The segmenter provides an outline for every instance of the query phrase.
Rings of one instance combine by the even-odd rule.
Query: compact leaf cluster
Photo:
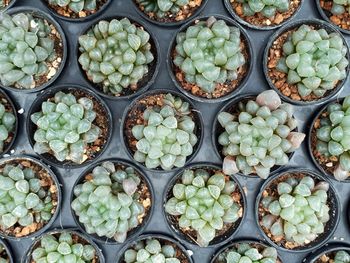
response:
[[[350,95],[344,99],[343,104],[337,103],[333,103],[328,106],[326,110],[326,115],[321,114],[320,125],[316,130],[316,134],[317,140],[316,149],[318,153],[327,158],[335,157],[338,163],[334,171],[334,176],[339,180],[346,180],[350,175]]]
[[[327,203],[329,199],[328,190],[329,192],[329,184],[324,181],[317,182],[311,176],[304,176],[301,178],[291,175],[288,179],[283,180],[277,184],[277,193],[266,194],[261,201],[260,204],[265,211],[261,219],[260,223],[264,230],[271,234],[271,239],[276,242],[282,238],[294,247],[304,246],[317,239],[318,236],[325,232],[326,223],[330,220],[330,208]]]
[[[34,134],[35,145],[33,150],[39,154],[49,153],[53,154],[58,161],[63,161],[68,160],[78,164],[82,163],[87,159],[86,150],[87,145],[95,142],[101,136],[101,129],[97,126],[93,124],[97,114],[94,110],[94,103],[90,98],[84,97],[77,98],[73,93],[65,93],[60,91],[55,94],[54,98],[47,100],[42,103],[42,111],[31,114],[31,120],[38,128]]]
[[[242,3],[244,16],[253,16],[257,13],[260,13],[265,17],[269,18],[275,16],[276,13],[283,13],[288,11],[290,6],[290,0],[257,0],[259,1],[253,0],[237,0],[238,3]]]
[[[79,49],[81,53],[79,58],[79,62],[86,73],[91,82],[101,85],[104,93],[110,93],[116,96],[121,95],[124,89],[136,90],[139,81],[148,73],[150,63],[155,59],[151,51],[150,35],[145,31],[143,27],[131,23],[129,19],[125,18],[120,20],[114,19],[110,21],[101,20],[90,30],[86,34],[79,37]]]
[[[64,231],[64,232],[56,234],[47,234],[42,237],[39,244],[33,251],[31,255],[33,262],[69,262],[90,263],[95,262],[96,252],[95,248],[91,245],[86,243],[86,241],[79,240],[79,238],[72,233]]]
[[[242,215],[242,208],[238,200],[235,200],[233,196],[237,186],[235,182],[219,171],[210,172],[203,169],[186,169],[183,173],[178,183],[175,184],[172,190],[173,197],[168,200],[165,206],[165,210],[169,215],[177,217],[179,227],[184,230],[188,229],[195,230],[197,237],[197,243],[201,246],[206,247],[216,237],[217,231],[223,230],[226,224],[234,224]]]
[[[4,246],[0,244],[0,263],[8,263],[9,259],[8,254],[7,256],[7,252]]]
[[[224,20],[217,20],[212,16],[206,21],[200,21],[193,25],[187,28],[186,32],[179,33],[176,38],[175,56],[173,62],[184,74],[186,82],[196,85],[203,91],[207,93],[213,93],[217,85],[238,79],[239,68],[245,64],[246,60],[242,52],[241,43],[241,33],[238,27],[228,25]]]
[[[225,131],[219,135],[218,140],[219,144],[223,146],[222,152],[225,157],[223,165],[223,169],[226,174],[234,174],[240,172],[246,175],[255,173],[262,178],[266,179],[269,175],[272,168],[276,165],[285,165],[289,162],[288,154],[296,150],[304,139],[305,135],[297,132],[293,132],[297,127],[296,119],[293,118],[293,109],[291,105],[282,102],[275,91],[270,90],[262,93],[254,100],[243,101],[239,102],[237,112],[233,113],[225,112],[221,112],[218,116],[218,121]]]
[[[67,7],[74,12],[77,13],[84,11],[92,11],[96,9],[97,7],[97,2],[101,0],[48,0],[48,3],[53,6],[60,7]]]
[[[151,13],[155,15],[159,19],[163,18],[167,16],[172,16],[178,14],[184,6],[188,5],[190,1],[188,0],[175,0],[177,1],[171,0],[136,0],[136,3],[138,3],[142,9],[143,12],[147,13]]]
[[[333,0],[331,12],[335,15],[341,15],[345,13],[350,13],[350,1],[348,0]]]
[[[4,151],[5,142],[7,141],[12,131],[13,132],[14,131],[16,119],[15,115],[12,112],[6,111],[5,105],[0,102],[0,153]]]
[[[341,80],[345,79],[347,75],[347,67],[349,63],[347,57],[347,48],[340,34],[335,32],[329,34],[324,28],[316,29],[312,26],[304,24],[288,36],[286,41],[283,45],[283,54],[276,67],[278,71],[282,72],[287,74],[287,83],[293,85],[297,85],[299,96],[306,97],[312,95],[318,98],[323,97],[329,91],[333,90]]]
[[[178,258],[177,252],[173,245],[167,244],[162,244],[158,239],[154,238],[147,238],[149,239],[139,241],[131,248],[125,251],[124,256],[124,261],[127,263],[150,262],[151,263],[161,262],[172,263],[179,263],[181,262]]]
[[[16,165],[10,164],[6,164],[0,173],[0,225],[1,231],[6,231],[10,228],[15,226],[24,227],[28,227],[34,224],[45,224],[52,218],[52,212],[55,208],[53,197],[54,191],[58,189],[54,187],[49,188],[41,186],[46,183],[44,183],[37,173],[31,168],[27,167],[27,168],[20,164]]]
[[[179,97],[175,97],[169,93],[162,97],[161,107],[160,105],[147,108],[143,113],[143,117],[145,124],[141,125],[135,125],[132,129],[132,134],[137,141],[136,146],[137,150],[134,154],[134,158],[137,162],[144,163],[147,168],[153,169],[160,167],[165,170],[170,170],[174,167],[184,167],[187,157],[193,153],[193,148],[196,144],[198,140],[195,134],[196,125],[191,114],[190,104],[184,101]]]
[[[261,263],[277,263],[278,257],[277,250],[272,247],[264,247],[258,244],[238,243],[233,246],[233,247],[228,249],[219,255],[216,263],[244,263],[248,262]]]
[[[75,198],[72,203],[72,207],[79,219],[80,223],[82,223],[89,234],[96,234],[101,237],[113,238],[118,242],[122,243],[126,240],[128,231],[136,227],[140,224],[140,219],[144,215],[145,211],[140,194],[141,179],[134,169],[130,167],[123,168],[117,167],[111,162],[105,162],[100,166],[96,166],[93,170],[91,176],[91,180],[86,180],[83,184],[79,184],[75,187],[74,192]]]
[[[343,250],[339,250],[341,251],[337,251],[334,255],[328,255],[326,254],[320,257],[321,262],[326,262],[343,263],[350,263],[350,254],[347,252]]]
[[[56,56],[54,45],[54,41],[50,36],[52,30],[49,24],[43,19],[34,17],[28,13],[19,13],[12,16],[2,13],[0,17],[0,43],[1,49],[0,62],[0,79],[3,86],[13,86],[17,88],[30,89],[35,88],[36,82],[39,78],[46,75],[48,79],[50,70],[48,66],[50,62],[54,60]]]

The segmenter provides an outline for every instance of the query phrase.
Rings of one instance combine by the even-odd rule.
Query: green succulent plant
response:
[[[42,103],[42,111],[31,114],[31,120],[38,128],[34,134],[35,145],[33,150],[39,154],[48,153],[53,154],[58,161],[63,161],[68,160],[78,164],[82,163],[87,159],[86,150],[87,145],[95,142],[101,135],[101,129],[97,126],[93,124],[97,114],[94,110],[94,104],[92,100],[86,97],[78,98],[71,93],[65,93],[60,91],[55,94],[53,98]]]
[[[136,151],[134,154],[134,158],[137,162],[144,163],[147,168],[153,169],[160,167],[165,170],[170,170],[174,167],[184,167],[187,157],[193,153],[193,148],[197,143],[198,139],[195,133],[196,125],[192,116],[190,106],[188,102],[184,102],[180,97],[175,97],[169,93],[162,97],[162,106],[156,106],[147,108],[143,114],[143,118],[146,124],[140,125],[136,125],[132,127],[132,134],[137,141],[136,146]]]
[[[122,95],[123,89],[136,90],[139,81],[148,74],[150,64],[154,61],[154,57],[151,51],[152,47],[149,33],[145,31],[143,27],[131,23],[129,19],[125,18],[120,20],[114,19],[109,22],[102,20],[91,29],[86,34],[79,37],[79,49],[81,53],[79,58],[79,62],[86,73],[89,80],[96,84],[101,85],[104,93],[110,93],[116,96]]]
[[[44,224],[49,222],[57,205],[57,200],[54,200],[54,194],[56,194],[57,189],[55,185],[51,185],[50,187],[44,187],[44,181],[35,170],[30,167],[26,167],[21,164],[6,164],[0,171],[0,228],[2,232],[5,232],[12,227],[27,227],[36,224]]]
[[[173,244],[162,244],[158,239],[154,238],[147,238],[149,239],[139,241],[131,248],[125,251],[124,256],[124,262],[129,263],[144,262],[155,263],[159,262],[174,263],[178,263],[182,262],[176,257],[178,257],[176,249]]]
[[[340,34],[335,32],[329,34],[324,28],[316,29],[312,26],[303,24],[297,30],[290,34],[283,45],[283,54],[276,67],[278,71],[287,74],[287,83],[293,85],[297,85],[299,96],[305,97],[311,94],[319,98],[325,95],[329,91],[334,89],[340,81],[346,78],[347,74],[347,69],[349,62],[347,58],[347,48]]]
[[[261,178],[266,179],[269,175],[272,168],[277,165],[286,165],[289,160],[288,153],[294,152],[300,145],[305,138],[305,134],[294,132],[297,127],[297,122],[293,115],[293,108],[290,104],[282,103],[277,93],[273,89],[262,93],[254,100],[242,101],[238,103],[236,112],[221,112],[218,116],[218,120],[221,126],[226,130],[219,135],[218,140],[219,144],[223,146],[222,152],[225,157],[223,164],[223,171],[227,174],[232,175],[241,172],[246,175],[255,173]]]
[[[196,85],[203,91],[207,93],[214,93],[217,84],[222,84],[228,81],[232,81],[238,79],[238,69],[247,62],[241,50],[241,34],[239,29],[234,26],[230,26],[223,20],[217,20],[212,16],[206,21],[199,21],[194,25],[187,28],[186,32],[179,33],[176,38],[175,56],[173,62],[185,75],[185,80],[189,83]]]
[[[322,262],[326,262],[343,263],[350,263],[350,254],[347,252],[343,250],[339,250],[341,251],[337,251],[334,255],[331,256],[327,255],[322,256]],[[327,261],[323,261],[323,258],[324,256]]]
[[[316,151],[327,158],[336,157],[338,163],[336,168],[335,166],[334,176],[339,180],[346,180],[350,175],[350,95],[344,99],[343,104],[337,103],[333,103],[328,106],[326,110],[326,115],[321,115],[320,126],[316,130],[317,143],[316,144]]]
[[[214,262],[219,263],[252,263],[250,262],[259,263],[278,263],[278,256],[276,248],[262,246],[259,244],[256,245],[255,243],[252,244],[244,242],[245,243],[239,243],[228,249],[219,255],[217,260]]]
[[[50,262],[66,262],[87,263],[94,262],[97,255],[96,249],[85,241],[86,240],[82,241],[80,237],[76,238],[75,234],[67,231],[62,232],[57,234],[47,234],[42,237],[37,246],[30,255],[32,260],[31,262],[39,263]]]
[[[179,180],[172,189],[172,196],[167,202],[165,206],[165,210],[169,215],[177,217],[179,227],[183,229],[190,229],[195,231],[198,245],[205,247],[216,237],[218,231],[223,230],[225,226],[235,223],[238,219],[242,217],[242,206],[233,196],[237,186],[235,182],[229,178],[220,171],[209,172],[203,169],[186,169]]]
[[[82,11],[92,11],[96,9],[97,7],[97,2],[101,1],[99,0],[48,0],[48,3],[51,5],[61,7],[69,7],[69,9],[76,13],[78,13]]]
[[[0,263],[8,263],[9,261],[9,257],[6,250],[4,246],[0,244]]]
[[[25,89],[31,89],[36,87],[36,82],[45,75],[49,78],[53,77],[48,66],[55,58],[56,54],[54,46],[56,42],[49,36],[52,30],[50,26],[44,19],[35,17],[27,13],[19,13],[11,16],[2,12],[0,19],[0,48],[1,52],[0,57],[0,80],[2,85]]]
[[[175,15],[179,13],[184,6],[188,5],[190,1],[188,0],[136,0],[136,3],[138,3],[142,9],[143,12],[148,13],[154,13],[154,15],[158,18],[163,18],[168,15]]]
[[[281,180],[277,185],[277,193],[272,193],[265,196],[261,199],[260,204],[264,209],[260,223],[264,230],[270,232],[272,241],[283,239],[287,242],[291,242],[296,247],[305,245],[317,239],[317,237],[325,232],[325,227],[330,218],[330,208],[328,204],[329,198],[329,185],[326,181],[321,181],[317,183],[315,179],[310,176],[305,175],[300,178],[291,174],[287,179]]]
[[[74,189],[75,198],[71,205],[76,214],[79,218],[80,223],[82,223],[89,234],[96,234],[101,237],[113,238],[118,242],[122,243],[126,240],[128,232],[132,229],[137,227],[145,214],[145,208],[143,202],[148,202],[143,199],[139,191],[142,183],[140,177],[132,167],[119,167],[108,161],[94,168],[91,175],[91,180],[85,180],[85,182],[77,185]]]
[[[4,151],[5,143],[8,139],[12,131],[13,132],[15,128],[16,117],[12,112],[8,111],[7,112],[4,104],[0,102],[0,153]]]
[[[350,13],[350,1],[348,0],[333,0],[332,3],[332,7],[331,12],[335,15],[341,15],[347,12],[348,13]]]
[[[238,3],[242,3],[243,5],[243,12],[244,16],[252,16],[256,14],[256,13],[260,13],[265,17],[269,18],[274,16],[278,12],[283,13],[288,11],[290,7],[290,0],[237,0]]]

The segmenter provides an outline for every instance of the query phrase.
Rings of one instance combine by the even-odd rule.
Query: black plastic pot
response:
[[[14,259],[10,248],[6,242],[5,240],[0,239],[0,246],[4,247],[5,251],[6,251],[6,255],[8,256],[9,263],[14,263]]]
[[[123,99],[130,99],[141,94],[145,93],[154,83],[158,74],[161,60],[161,53],[159,44],[157,39],[152,31],[149,26],[144,23],[138,19],[136,19],[127,15],[123,15],[118,13],[118,16],[108,17],[99,17],[90,22],[88,26],[81,31],[80,35],[84,35],[94,26],[100,21],[103,20],[111,21],[113,19],[121,19],[125,18],[129,19],[131,23],[141,27],[151,35],[149,40],[151,45],[151,51],[154,57],[154,61],[149,64],[149,70],[147,74],[138,82],[139,88],[134,92],[129,89],[126,95],[115,96],[111,94],[103,92],[102,87],[98,84],[94,83],[88,79],[86,72],[82,68],[79,62],[78,63],[80,71],[82,75],[85,79],[91,88],[96,91],[99,95],[108,99],[118,100]],[[77,55],[78,60],[80,55],[79,47],[79,43],[77,43],[76,53]]]
[[[222,170],[220,165],[208,162],[204,163],[195,163],[185,167],[183,170],[175,175],[168,184],[164,193],[163,200],[163,210],[164,216],[167,222],[169,227],[176,236],[179,241],[186,240],[188,243],[199,246],[194,240],[187,235],[182,232],[179,226],[178,226],[174,217],[166,213],[165,208],[166,203],[173,195],[172,190],[174,186],[180,179],[184,171],[190,169],[209,169],[214,171],[218,171]],[[209,243],[209,246],[216,246],[221,245],[230,240],[237,234],[246,216],[247,210],[247,202],[246,198],[245,193],[240,183],[234,176],[230,176],[230,179],[235,182],[240,193],[241,197],[240,202],[243,209],[243,213],[241,218],[236,221],[224,234],[217,236]]]
[[[174,27],[179,26],[185,23],[202,13],[202,12],[206,5],[209,0],[202,0],[202,2],[201,6],[196,9],[191,16],[183,20],[175,22],[162,22],[155,20],[151,18],[141,10],[140,9],[138,5],[135,1],[136,0],[128,0],[131,1],[134,7],[137,12],[141,17],[149,22],[161,27]]]
[[[326,178],[310,170],[301,168],[292,168],[276,174],[264,182],[260,189],[261,189],[256,199],[255,208],[255,219],[261,233],[264,238],[269,244],[278,249],[285,252],[290,252],[301,253],[310,252],[324,245],[333,235],[337,227],[340,220],[341,208],[338,193],[330,181]],[[264,191],[268,188],[276,181],[282,177],[288,175],[292,175],[296,173],[302,173],[315,179],[329,183],[328,199],[328,203],[330,207],[330,219],[327,223],[325,227],[325,232],[319,235],[317,239],[304,246],[293,249],[288,249],[275,243],[275,242],[270,239],[262,228],[260,224],[260,217],[259,210],[260,202],[263,196]]]
[[[137,242],[153,238],[157,239],[162,244],[166,243],[171,244],[175,247],[182,252],[183,256],[187,258],[188,262],[182,261],[180,262],[183,263],[193,263],[191,256],[186,248],[178,241],[166,235],[162,234],[151,233],[147,233],[142,235],[126,244],[121,250],[118,254],[116,262],[120,263],[124,263],[126,262],[122,259],[124,258],[124,253],[130,248],[131,248],[138,243]]]
[[[348,78],[341,80],[338,84],[333,90],[329,91],[321,98],[317,100],[309,101],[300,101],[294,100],[283,94],[272,82],[268,74],[269,71],[267,66],[268,62],[269,55],[269,51],[271,47],[277,38],[281,35],[287,32],[297,28],[304,24],[314,26],[316,29],[321,28],[325,29],[328,32],[333,32],[338,33],[347,49],[347,58],[350,62],[349,46],[346,40],[336,27],[324,21],[317,19],[302,19],[304,20],[299,20],[289,23],[281,28],[277,31],[270,37],[268,42],[264,51],[263,62],[263,68],[265,77],[271,89],[275,90],[285,101],[295,105],[302,106],[306,106],[316,104],[320,104],[332,98],[338,94],[342,89]],[[349,65],[346,70],[349,71]]]
[[[19,7],[15,8],[7,9],[6,13],[10,15],[14,15],[20,13],[29,13],[35,17],[43,19],[47,21],[55,27],[59,34],[61,38],[62,46],[62,60],[60,65],[55,75],[47,82],[40,86],[36,87],[32,89],[20,89],[10,86],[5,86],[0,82],[1,87],[10,91],[14,91],[28,93],[36,92],[44,89],[54,83],[59,76],[62,72],[66,62],[67,58],[67,41],[63,30],[59,23],[55,21],[53,17],[41,10],[37,8],[29,7]]]
[[[4,238],[5,239],[16,241],[24,239],[34,238],[40,235],[52,226],[58,215],[61,211],[62,196],[61,185],[56,176],[54,172],[44,163],[40,160],[34,158],[28,155],[18,155],[10,157],[4,158],[0,160],[0,166],[3,166],[8,163],[16,163],[22,161],[28,161],[43,168],[53,180],[56,186],[57,190],[57,204],[55,212],[52,216],[50,220],[40,229],[26,236],[20,238],[8,235],[6,235],[1,232],[0,233],[0,237]]]
[[[312,160],[316,167],[325,175],[329,178],[330,178],[337,181],[332,173],[330,173],[323,168],[319,162],[318,162],[313,153],[313,149],[312,144],[314,132],[315,131],[314,127],[315,123],[319,118],[322,114],[322,113],[326,111],[328,106],[331,104],[336,103],[342,103],[344,100],[344,98],[338,99],[339,98],[336,99],[331,101],[321,107],[314,116],[310,125],[308,128],[308,149]],[[340,182],[346,182],[350,183],[350,178],[349,176],[346,180]]]
[[[350,254],[350,244],[346,243],[329,243],[324,246],[316,251],[313,252],[306,257],[303,261],[303,263],[316,263],[319,258],[323,255],[325,254],[329,254],[334,253],[338,251],[345,251]]]
[[[123,145],[129,157],[133,160],[133,153],[129,146],[125,132],[125,123],[131,110],[139,107],[144,112],[145,108],[139,106],[139,101],[145,98],[150,96],[169,93],[177,97],[180,97],[184,101],[188,102],[194,116],[194,121],[196,124],[195,134],[197,135],[198,140],[197,144],[193,147],[193,151],[192,155],[187,158],[185,166],[192,161],[197,154],[201,147],[203,141],[204,133],[204,126],[202,116],[200,112],[196,110],[193,103],[187,98],[183,95],[177,92],[171,90],[159,89],[155,89],[144,94],[138,97],[130,103],[130,104],[125,110],[123,114],[122,120],[122,124],[120,127],[120,132],[122,140]],[[169,171],[165,171],[159,167],[155,169],[149,169],[142,163],[135,162],[139,165],[143,166],[143,169],[150,172],[156,172],[163,173],[165,172],[176,171],[183,168],[176,168],[176,167]]]
[[[239,24],[235,21],[225,16],[216,14],[212,15],[207,15],[198,17],[191,20],[180,28],[174,35],[170,43],[171,43],[168,51],[167,58],[168,70],[171,78],[176,87],[183,93],[187,96],[192,99],[200,102],[213,103],[222,102],[226,100],[230,99],[237,95],[247,84],[249,78],[252,72],[255,58],[254,53],[250,39],[244,28]],[[229,93],[222,97],[209,99],[204,97],[197,96],[188,91],[183,88],[181,84],[177,79],[174,72],[176,67],[173,62],[173,52],[176,45],[176,36],[180,33],[186,31],[188,27],[194,24],[198,21],[206,20],[211,17],[212,16],[218,19],[223,20],[230,26],[233,26],[239,29],[241,33],[241,38],[244,42],[246,46],[248,57],[246,62],[247,66],[247,70],[243,78],[236,88]]]
[[[234,11],[232,6],[230,0],[224,0],[224,3],[227,10],[233,18],[239,22],[241,24],[249,28],[256,30],[271,30],[276,29],[283,26],[288,23],[297,15],[301,8],[303,3],[303,0],[299,0],[301,1],[299,6],[291,16],[283,21],[283,22],[277,25],[267,26],[257,26],[252,24],[248,22],[243,19]]]
[[[108,133],[106,137],[106,142],[103,146],[101,150],[91,159],[86,161],[81,164],[76,164],[70,161],[65,161],[61,162],[57,160],[54,156],[48,153],[42,154],[40,155],[45,161],[51,165],[56,166],[63,168],[78,168],[87,165],[91,163],[103,153],[108,146],[111,139],[112,133],[113,122],[112,121],[112,116],[107,104],[92,91],[85,87],[73,84],[66,84],[52,87],[46,91],[38,95],[28,112],[26,123],[26,129],[30,144],[33,147],[35,143],[34,138],[34,134],[38,127],[32,122],[30,117],[33,113],[41,111],[42,102],[46,101],[54,96],[58,91],[67,92],[72,92],[77,90],[93,98],[94,102],[99,104],[102,108],[108,121]]]
[[[151,196],[151,206],[147,213],[143,219],[142,223],[137,227],[129,231],[127,239],[125,243],[142,233],[147,226],[153,213],[154,207],[154,202],[155,196],[153,188],[148,178],[137,167],[130,162],[122,159],[105,159],[107,160],[102,160],[92,165],[79,176],[72,189],[73,189],[71,193],[70,200],[70,204],[71,204],[75,197],[74,190],[77,185],[85,182],[85,176],[91,172],[96,167],[107,161],[113,162],[116,165],[122,165],[126,167],[130,167],[134,168],[137,173],[146,185]],[[116,240],[105,237],[101,237],[96,234],[89,234],[87,233],[83,224],[78,221],[80,220],[71,206],[71,213],[74,220],[76,224],[82,232],[89,236],[94,240],[98,242],[102,242],[106,244],[118,244]]]
[[[64,229],[56,229],[50,230],[44,233],[38,237],[34,239],[34,240],[32,244],[28,250],[24,255],[21,261],[21,263],[31,263],[32,261],[31,259],[32,253],[40,244],[41,238],[45,235],[52,235],[59,234],[66,231],[70,233],[75,236],[77,236],[82,240],[86,242],[86,244],[92,245],[95,248],[97,257],[98,257],[98,260],[93,262],[100,263],[105,263],[105,259],[102,251],[98,246],[98,245],[91,240],[88,236],[78,231],[77,229],[73,228],[66,228]]]

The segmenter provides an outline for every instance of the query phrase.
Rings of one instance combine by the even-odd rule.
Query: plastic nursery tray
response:
[[[77,59],[77,49],[78,37],[92,23],[96,22],[103,18],[116,16],[121,17],[125,15],[138,21],[142,21],[156,37],[160,45],[160,71],[151,89],[162,89],[177,90],[168,73],[167,60],[167,54],[171,40],[179,27],[160,27],[151,23],[140,16],[131,0],[112,0],[108,7],[98,15],[80,22],[75,22],[53,16],[62,27],[67,37],[68,51],[67,62],[62,73],[55,82],[54,86],[65,84],[78,84],[94,90],[80,70]],[[255,221],[255,201],[261,187],[264,182],[256,177],[250,177],[236,176],[245,191],[247,200],[246,215],[238,232],[220,244],[206,248],[200,248],[180,238],[169,226],[164,215],[163,198],[168,183],[178,171],[169,173],[161,172],[154,173],[139,166],[150,181],[154,189],[153,212],[148,225],[142,229],[141,234],[153,233],[166,235],[178,240],[184,247],[193,253],[192,258],[195,263],[210,262],[213,255],[232,240],[253,239],[264,239]],[[263,31],[258,31],[245,28],[253,47],[254,55],[251,59],[253,70],[245,86],[239,91],[238,95],[251,94],[256,94],[269,88],[263,73],[263,53],[268,40],[275,30]],[[208,162],[220,164],[221,160],[217,154],[212,139],[212,128],[216,114],[226,103],[201,103],[193,100],[195,107],[201,112],[204,122],[204,140],[199,152],[189,165],[199,162]],[[87,166],[75,169],[51,167],[61,183],[63,199],[61,210],[52,227],[57,229],[77,227],[74,219],[71,213],[70,200],[72,188],[81,173],[86,170]],[[113,100],[102,97],[111,110],[113,122],[113,131],[111,141],[102,155],[97,158],[94,163],[111,158],[121,158],[132,161],[124,148],[120,132],[121,119],[124,111],[130,103],[132,99],[125,99]],[[25,93],[18,91],[7,92],[14,101],[19,111],[19,133],[10,154],[27,154],[38,157],[33,151],[26,134],[25,123],[29,109],[39,93]],[[331,179],[341,202],[341,217],[338,227],[329,241],[342,241],[350,243],[350,227],[348,218],[350,194],[350,184],[337,182]],[[307,146],[307,139],[302,146],[293,156],[286,168],[291,167],[306,168],[319,172],[311,159]],[[299,122],[299,129],[307,133],[310,127],[313,116],[322,105],[317,104],[313,106],[297,106],[295,115]],[[299,12],[291,21],[302,19],[321,18],[317,10],[315,0],[304,0]],[[19,263],[34,240],[25,238],[20,241],[14,240],[7,240],[14,255],[14,261]],[[122,247],[129,244],[119,245],[96,241],[103,253],[107,262],[116,263]],[[223,0],[209,0],[205,8],[201,11],[201,15],[213,15],[217,14],[232,18],[225,8]],[[296,252],[287,252],[279,249],[279,254],[284,263],[300,263],[311,251],[306,253]],[[17,0],[15,6],[25,6],[29,8],[37,8],[45,12],[50,13],[49,9],[40,0]],[[349,78],[339,96],[340,97],[350,94],[350,82]],[[344,35],[344,36],[350,45],[350,36]],[[326,249],[323,245],[322,249]]]

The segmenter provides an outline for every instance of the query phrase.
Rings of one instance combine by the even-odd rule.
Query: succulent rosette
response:
[[[257,0],[259,1],[253,0],[237,0],[238,1],[236,2],[243,3],[243,15],[246,16],[253,16],[257,13],[259,13],[268,18],[275,16],[277,12],[282,13],[286,12],[289,10],[290,6],[290,0]]]
[[[60,7],[67,7],[75,13],[78,13],[84,11],[92,11],[96,9],[97,7],[97,3],[102,0],[48,0],[48,3],[53,6]]]
[[[9,108],[9,101],[6,100],[8,99],[1,98],[1,94],[0,96],[0,153],[4,152],[4,151],[14,138],[13,137],[15,131],[16,125],[16,117],[11,106]]]

